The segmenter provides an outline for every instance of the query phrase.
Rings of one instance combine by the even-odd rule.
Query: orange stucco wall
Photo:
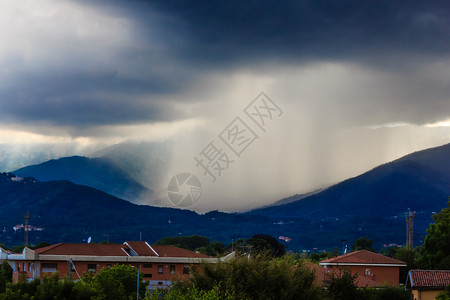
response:
[[[144,280],[164,280],[162,281],[187,278],[189,275],[183,273],[185,266],[188,267],[192,266],[188,264],[172,263],[150,263],[146,264],[142,263],[127,263],[135,267],[139,267]],[[52,272],[42,272],[43,263],[57,263],[57,271],[61,279],[68,276],[68,270],[69,266],[67,262],[44,261],[40,261],[39,275],[37,272],[37,263],[32,261],[21,261],[15,263],[15,270],[13,273],[13,281],[16,282],[33,278],[33,272],[35,278],[40,277],[40,278],[52,274]],[[89,262],[75,261],[75,266],[80,276],[88,272],[88,264],[96,264],[96,274],[103,268],[116,265],[114,262]],[[74,272],[71,272],[71,277],[75,279],[79,279],[78,275]],[[162,273],[159,272],[160,270],[159,266],[162,266]]]
[[[442,292],[442,290],[424,291],[412,290],[412,300],[435,300],[437,295],[441,292]]]
[[[344,269],[350,271],[351,273],[355,273],[361,276],[370,276],[381,285],[394,285],[399,286],[399,267],[375,266],[328,266],[328,268],[335,268]],[[366,275],[366,269],[369,269],[371,275]]]

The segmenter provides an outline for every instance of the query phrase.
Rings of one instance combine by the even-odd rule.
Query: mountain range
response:
[[[140,143],[124,142],[93,153],[91,157],[73,156],[54,159],[38,164],[32,165],[18,169],[12,172],[18,176],[23,177],[32,177],[40,181],[67,180],[77,184],[89,186],[130,202],[138,204],[147,203],[145,204],[160,205],[156,202],[150,202],[154,188],[160,185],[159,178],[164,177],[165,170],[164,165],[167,165],[168,157],[167,147],[163,144],[147,143]]]
[[[415,245],[420,244],[432,219],[431,215],[445,207],[450,193],[450,144],[416,152],[389,163],[377,167],[365,173],[309,195],[294,196],[270,206],[242,213],[225,213],[214,211],[202,215],[191,211],[171,208],[161,208],[144,205],[136,205],[85,185],[80,185],[64,180],[43,182],[35,178],[6,173],[0,174],[0,226],[4,228],[0,236],[0,242],[10,245],[23,243],[23,230],[12,230],[13,226],[23,223],[23,215],[30,210],[30,224],[45,230],[30,232],[30,242],[35,243],[40,241],[57,242],[80,242],[90,236],[96,241],[107,240],[120,242],[124,240],[137,239],[141,232],[144,239],[151,242],[166,236],[199,234],[226,243],[230,242],[231,237],[245,238],[261,232],[277,237],[283,236],[292,239],[287,245],[291,250],[310,249],[329,249],[342,246],[342,239],[350,243],[358,237],[367,236],[375,241],[375,247],[381,247],[385,244],[405,244],[405,213],[410,209],[416,212],[414,228]],[[77,157],[63,159],[64,164],[80,160],[84,166],[79,173],[87,170],[98,177],[102,176],[113,182],[115,176],[121,180],[131,180],[126,175],[113,168],[104,154],[100,160]],[[95,166],[92,172],[89,166]],[[106,173],[115,172],[114,176]]]

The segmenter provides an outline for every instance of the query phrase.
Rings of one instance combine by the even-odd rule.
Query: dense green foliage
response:
[[[196,249],[201,247],[205,247],[209,245],[210,241],[209,239],[203,236],[193,235],[195,236],[181,236],[169,237],[165,237],[159,240],[154,244],[157,245],[171,245],[189,250],[193,251]]]
[[[89,285],[101,295],[96,298],[98,300],[121,299],[136,299],[138,269],[125,265],[117,265],[111,268],[102,268],[99,273],[95,275],[91,273],[84,276],[83,282]],[[140,283],[139,287],[140,293],[140,297],[145,297],[146,285],[140,277]]]
[[[347,271],[342,271],[344,272],[332,274],[330,277],[330,284],[327,289],[326,293],[329,299],[338,300],[406,300],[410,299],[410,292],[405,290],[401,287],[364,288],[358,288],[356,284],[357,276],[356,274],[352,274]]]
[[[234,300],[235,298],[233,295],[227,292],[223,293],[220,290],[220,286],[216,285],[210,290],[203,290],[199,289],[195,286],[191,286],[183,290],[178,289],[174,289],[156,292],[156,293],[147,296],[146,300]]]
[[[224,255],[226,250],[224,244],[220,242],[216,241],[213,242],[206,246],[198,248],[195,250],[203,254],[215,257],[219,257]]]
[[[0,266],[0,293],[1,293],[5,292],[7,283],[12,281],[12,274],[13,270],[12,269],[7,262],[3,262]]]
[[[408,265],[407,266],[406,268],[400,268],[400,279],[399,279],[401,283],[405,283],[406,281],[409,270],[414,269],[420,269],[420,266],[418,261],[419,259],[418,249],[411,249],[408,247],[398,247],[396,250],[394,257],[399,260],[404,262]]]
[[[356,300],[360,299],[360,293],[356,286],[357,274],[353,274],[348,271],[338,272],[330,274],[330,283],[328,287],[327,292],[331,299],[340,300]]]
[[[436,300],[450,300],[450,285],[448,285],[443,292],[442,292],[437,295]]]
[[[352,251],[366,250],[370,251],[375,252],[375,249],[373,248],[374,240],[372,240],[367,237],[361,237],[357,239],[356,239],[353,244],[352,247]]]
[[[323,252],[319,253],[311,253],[309,257],[309,261],[310,260],[315,263],[316,263],[324,259],[326,259],[331,258],[331,254],[328,252]]]
[[[315,278],[314,273],[310,270],[300,261],[296,260],[289,256],[277,259],[270,259],[266,257],[259,256],[248,258],[245,256],[226,262],[220,262],[213,265],[203,264],[203,271],[194,271],[193,276],[189,281],[178,285],[174,288],[184,291],[194,286],[201,290],[211,291],[218,286],[222,296],[231,293],[237,299],[321,299],[321,288],[314,283]]]
[[[448,207],[443,209],[438,213],[432,216],[435,223],[430,225],[427,236],[422,247],[422,262],[426,268],[433,269],[450,269],[450,200],[447,204]]]
[[[84,276],[82,280],[76,282],[69,279],[59,280],[57,273],[50,276],[28,282],[20,282],[16,284],[7,284],[6,291],[0,294],[0,300],[47,300],[51,299],[66,300],[108,300],[112,299],[123,300],[132,300],[136,299],[137,285],[137,269],[129,266],[121,265],[117,265],[111,268],[104,268],[95,277],[90,274]],[[144,299],[146,291],[146,284],[140,279],[140,299]]]
[[[95,299],[98,293],[90,287],[82,285],[81,282],[75,282],[71,280],[59,280],[58,275],[54,273],[54,275],[40,279],[36,279],[30,282],[20,282],[16,284],[9,284],[7,287],[6,292],[0,295],[0,300],[45,300],[50,299],[73,300]]]
[[[278,242],[274,237],[264,234],[256,234],[251,238],[247,240],[247,244],[251,245],[251,250],[253,254],[269,253],[272,256],[276,257],[280,257],[284,255],[285,251],[285,245]]]

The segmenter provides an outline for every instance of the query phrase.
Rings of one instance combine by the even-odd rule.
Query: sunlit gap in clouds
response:
[[[437,122],[436,123],[426,124],[425,127],[450,127],[450,118],[449,120]]]

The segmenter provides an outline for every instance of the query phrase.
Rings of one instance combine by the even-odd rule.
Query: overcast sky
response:
[[[194,208],[200,212],[211,209],[230,210],[244,209],[273,202],[281,198],[332,184],[414,151],[444,144],[450,142],[450,6],[447,1],[329,1],[182,1],[136,1],[0,0],[0,144],[73,144],[80,148],[113,144],[128,140],[163,142],[171,141],[173,156],[163,183],[182,171],[196,174],[203,185],[203,195]],[[193,160],[211,143],[215,143],[234,160],[215,182]],[[237,116],[259,137],[237,155],[223,144],[220,135]],[[279,109],[263,130],[245,114],[245,108],[263,91]],[[160,187],[160,198],[165,197],[165,185]]]

